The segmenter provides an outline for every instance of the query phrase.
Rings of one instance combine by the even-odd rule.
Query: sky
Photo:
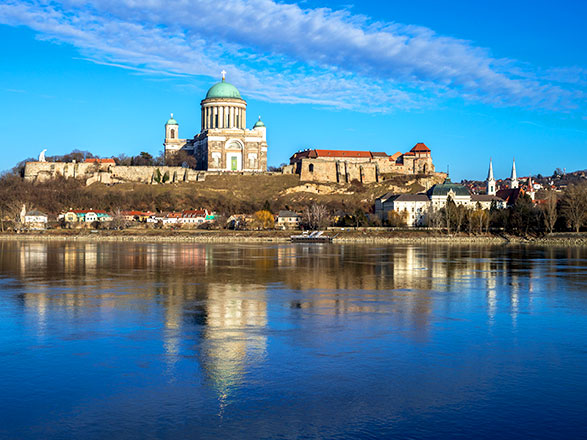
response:
[[[431,148],[437,171],[450,170],[452,179],[485,179],[490,156],[493,160],[496,178],[508,178],[514,156],[519,176],[552,173],[556,167],[571,171],[587,168],[587,28],[587,1],[495,1],[487,2],[422,0],[417,2],[364,0],[355,3],[330,1],[279,2],[272,0],[176,0],[172,2],[161,0],[3,0],[0,4],[0,116],[1,144],[0,170],[5,170],[47,148],[47,155],[65,154],[77,148],[104,157],[121,154],[135,155],[144,150],[156,156],[163,150],[164,124],[173,111],[182,138],[191,138],[200,131],[200,102],[225,69],[227,81],[235,85],[247,101],[247,126],[251,128],[260,114],[267,127],[269,165],[280,165],[299,149],[312,148],[405,152],[421,141]]]

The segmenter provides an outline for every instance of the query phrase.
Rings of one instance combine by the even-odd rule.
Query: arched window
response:
[[[175,138],[175,129],[171,129],[170,132],[170,138],[173,139]]]
[[[314,171],[314,164],[310,164],[309,167],[309,172],[313,173]]]

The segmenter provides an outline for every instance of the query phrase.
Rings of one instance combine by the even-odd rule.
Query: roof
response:
[[[111,158],[88,158],[83,162],[88,163],[106,163],[115,164],[115,160]]]
[[[68,212],[73,212],[76,214],[85,214],[90,213],[103,214],[107,214],[106,211],[102,210],[93,210],[89,209],[91,210],[72,210]]]
[[[207,211],[205,210],[186,210],[182,212],[182,217],[187,218],[202,217],[207,215]]]
[[[210,88],[207,93],[205,99],[220,98],[225,98],[242,99],[242,98],[237,88],[233,85],[223,80],[221,82],[217,83]]]
[[[423,143],[418,143],[409,151],[414,152],[431,152],[431,150]]]
[[[178,125],[177,121],[174,119],[173,114],[172,112],[170,118],[166,123],[166,125]]]
[[[383,203],[392,198],[397,196],[398,195],[392,192],[389,192],[377,198],[376,199],[376,200],[380,200]]]
[[[301,217],[301,215],[295,212],[287,210],[280,210],[278,213],[278,217]]]
[[[334,157],[357,158],[372,158],[370,151],[358,151],[336,150],[321,150],[315,149],[316,157]]]
[[[464,185],[451,182],[450,178],[447,177],[443,184],[437,184],[428,190],[427,194],[430,196],[446,196],[451,191],[457,196],[469,196],[470,194],[468,189]]]
[[[416,194],[402,194],[397,197],[394,201],[395,202],[426,202],[430,201],[430,200],[427,194],[423,193],[420,193]]]
[[[506,201],[508,205],[514,205],[519,197],[520,195],[520,188],[509,188],[505,189],[501,189],[497,191],[496,196]]]
[[[36,210],[33,210],[29,211],[24,215],[29,216],[47,216],[46,214],[40,211]]]
[[[372,157],[388,157],[387,153],[383,152],[371,152]]]
[[[400,156],[401,158],[402,154],[401,152],[397,152],[390,156],[389,155],[389,160],[394,161],[396,161]]]
[[[480,201],[478,202],[487,201],[502,201],[504,200],[494,195],[480,194],[472,194],[471,196],[471,200],[474,201]]]

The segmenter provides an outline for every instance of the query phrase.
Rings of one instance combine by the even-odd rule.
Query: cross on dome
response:
[[[224,70],[221,71],[222,77],[222,81],[226,80],[225,79],[225,76],[227,72]]]

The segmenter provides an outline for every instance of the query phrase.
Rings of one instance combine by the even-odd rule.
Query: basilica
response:
[[[166,159],[180,151],[184,151],[194,156],[197,162],[197,169],[201,170],[221,172],[261,172],[267,170],[267,151],[266,128],[260,117],[251,130],[246,128],[246,114],[247,104],[236,87],[225,81],[225,72],[222,71],[222,80],[211,87],[201,102],[201,131],[191,139],[179,139],[179,125],[172,115],[165,125],[165,135],[164,146]]]

